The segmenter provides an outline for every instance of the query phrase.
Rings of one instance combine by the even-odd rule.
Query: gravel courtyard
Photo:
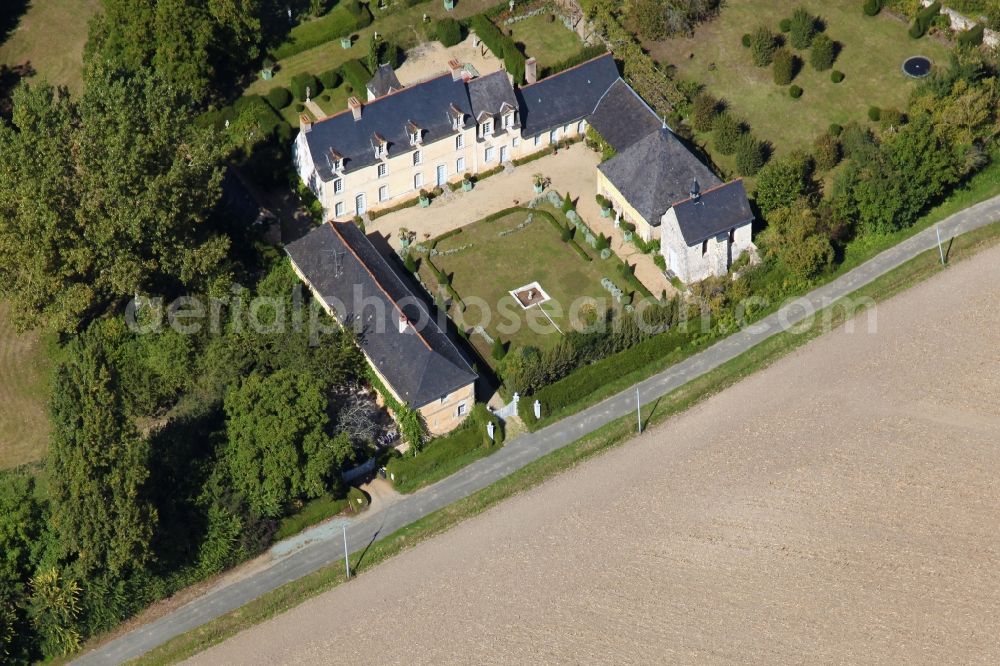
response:
[[[420,664],[719,663],[998,663],[1000,657],[1000,412],[1000,248],[992,248],[880,306],[875,336],[860,321],[853,334],[839,329],[640,437],[410,550],[350,582],[199,655],[192,664],[337,663]]]

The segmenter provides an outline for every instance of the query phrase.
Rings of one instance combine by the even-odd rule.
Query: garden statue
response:
[[[533,404],[534,415],[536,419],[540,419],[541,410],[541,406],[540,401],[536,399]]]
[[[306,100],[305,100],[308,104],[311,100],[311,90],[310,86],[306,86]]]
[[[494,425],[491,420],[487,425],[487,433],[491,441],[495,440],[494,439],[494,435],[495,429]]]

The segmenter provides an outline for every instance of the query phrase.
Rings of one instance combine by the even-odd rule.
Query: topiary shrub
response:
[[[930,27],[935,18],[939,15],[941,7],[940,2],[935,1],[917,14],[909,30],[909,34],[912,38],[917,39],[923,36]]]
[[[836,44],[826,34],[820,33],[813,40],[810,55],[810,63],[815,70],[820,71],[825,71],[831,68],[834,62],[836,55]]]
[[[566,226],[568,227],[562,227],[560,231],[560,238],[562,242],[567,243],[572,239],[573,235],[573,228]]]
[[[462,28],[460,23],[456,20],[449,17],[445,17],[438,21],[435,31],[436,38],[446,47],[450,47],[459,44],[462,40]]]
[[[746,134],[739,139],[736,151],[736,169],[739,174],[743,176],[753,176],[762,168],[766,161],[765,146],[751,135]]]
[[[790,23],[790,41],[793,47],[797,49],[802,50],[809,48],[816,33],[816,17],[800,6],[793,13]]]
[[[719,110],[719,100],[704,91],[695,96],[692,106],[692,123],[695,130],[701,132],[710,131],[713,127],[714,122]]]
[[[301,113],[305,111],[305,107],[303,103],[296,103],[295,108],[296,112]]]
[[[496,361],[500,361],[506,356],[507,350],[498,335],[493,341],[491,352],[492,358]]]
[[[330,90],[337,87],[342,80],[339,69],[333,69],[324,72],[319,75],[318,78],[324,89]]]
[[[795,99],[799,99],[803,93],[803,89],[797,85],[792,85],[789,89],[789,94],[791,98]]]
[[[828,131],[831,136],[838,137],[840,136],[843,130],[842,126],[838,124],[834,123],[829,126]]]
[[[748,48],[751,46],[752,40],[751,36],[748,32],[742,35],[741,42],[744,48]]]
[[[773,65],[773,79],[775,84],[781,86],[788,85],[794,79],[796,64],[795,57],[787,48],[780,48],[774,52]]]
[[[771,64],[776,46],[776,41],[774,36],[767,26],[761,25],[751,34],[751,58],[754,64],[759,67],[765,67]]]
[[[713,136],[716,149],[723,155],[732,155],[736,150],[738,142],[743,133],[743,129],[740,122],[728,113],[722,113],[717,116],[713,125]]]
[[[278,87],[268,91],[266,98],[268,102],[275,110],[279,111],[287,107],[292,101],[292,95],[290,91],[283,87]]]
[[[845,77],[844,73],[838,70],[834,70],[831,74],[831,81],[834,83],[839,83],[843,81]]]
[[[564,197],[561,208],[562,212],[566,213],[574,209],[574,205],[571,197],[569,193],[567,192]]]
[[[792,25],[791,19],[786,18],[779,21],[779,28],[782,33],[786,33],[790,32]]]
[[[983,24],[979,23],[967,31],[963,32],[958,36],[957,41],[960,45],[967,47],[978,47],[983,43],[985,27]]]
[[[869,107],[867,114],[870,121],[876,122],[881,119],[881,112],[880,108],[875,106]]]
[[[865,0],[863,4],[863,11],[866,16],[875,16],[882,10],[882,0]]]
[[[417,265],[411,253],[408,251],[404,258],[404,266],[407,271],[415,274],[417,271]]]
[[[318,96],[322,89],[320,83],[313,75],[306,73],[296,75],[292,78],[290,83],[291,91],[296,99],[300,101],[306,101],[307,92],[313,97]]]

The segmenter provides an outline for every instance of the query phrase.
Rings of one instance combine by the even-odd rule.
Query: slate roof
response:
[[[742,180],[738,179],[702,192],[698,198],[689,197],[673,206],[683,238],[688,246],[693,246],[707,239],[753,221],[754,217],[750,207]]]
[[[399,397],[410,407],[419,408],[475,381],[477,376],[460,351],[433,319],[425,303],[414,294],[388,261],[353,223],[329,222],[313,230],[304,237],[287,245],[286,251],[302,274],[307,278],[315,293],[335,311],[341,323],[355,331],[362,350]],[[399,328],[400,311],[411,322],[402,333]]]
[[[532,136],[587,117],[592,114],[600,99],[619,78],[619,73],[611,53],[600,56],[518,90],[521,110],[521,122],[525,136]]]
[[[485,76],[473,79],[468,82],[468,90],[474,117],[478,119],[483,111],[495,116],[500,115],[505,103],[515,110],[519,109],[518,104],[512,85],[505,71],[499,70]]]
[[[718,186],[721,182],[696,156],[691,153],[669,129],[661,128],[636,142],[609,160],[598,165],[599,169],[649,224],[654,227],[660,225],[662,216],[672,205],[689,197],[692,184],[696,179],[702,191]]]
[[[334,174],[326,156],[331,148],[344,157],[344,172],[350,172],[377,163],[372,144],[376,133],[387,140],[389,157],[412,151],[406,125],[411,122],[423,130],[422,139],[426,144],[454,133],[448,108],[453,105],[466,115],[464,127],[474,124],[466,83],[462,80],[454,81],[449,73],[435,78],[363,104],[361,119],[356,122],[349,110],[315,123],[305,135],[317,172],[324,181],[332,180]]]
[[[367,87],[376,98],[384,96],[395,90],[397,91],[403,88],[392,67],[388,64],[383,64],[378,68],[373,77],[368,83]]]
[[[655,113],[625,81],[620,78],[605,92],[588,121],[617,152],[621,152],[642,138],[662,127],[662,121]]]

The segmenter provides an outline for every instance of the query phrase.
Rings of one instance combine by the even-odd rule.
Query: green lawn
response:
[[[901,73],[901,64],[906,57],[919,54],[930,57],[937,64],[947,64],[949,47],[929,37],[914,41],[907,35],[907,25],[888,16],[886,11],[874,18],[863,16],[860,0],[728,0],[717,18],[699,27],[692,38],[680,38],[646,44],[654,58],[664,65],[676,65],[679,76],[704,84],[708,91],[728,101],[737,116],[748,120],[757,137],[771,142],[779,152],[806,147],[832,123],[845,124],[851,121],[867,122],[867,111],[870,106],[904,109],[909,95],[918,83]],[[804,89],[803,97],[794,101],[788,94],[787,87],[773,84],[771,68],[754,67],[740,37],[762,23],[778,33],[779,20],[790,16],[796,6],[803,6],[827,23],[827,35],[844,46],[833,68],[845,73],[846,79],[838,85],[830,81],[830,71],[816,72],[808,63],[808,52],[796,52],[805,62],[794,83]]]
[[[431,259],[440,270],[453,276],[452,285],[469,307],[463,315],[454,306],[449,314],[454,321],[469,328],[481,323],[491,336],[497,336],[514,346],[532,346],[542,349],[552,346],[564,333],[583,326],[579,298],[597,299],[599,312],[610,303],[610,296],[600,282],[606,276],[625,290],[626,286],[616,270],[620,261],[616,256],[603,260],[579,239],[591,261],[584,260],[572,246],[562,241],[558,232],[548,219],[536,213],[530,224],[511,232],[528,218],[528,212],[518,211],[495,220],[477,222],[462,228],[461,233],[441,239],[436,246],[438,253],[457,252],[447,255],[439,254]],[[536,281],[552,300],[524,310],[508,292]],[[437,281],[427,261],[421,260],[420,275],[425,285],[436,285]],[[492,362],[490,348],[481,336],[473,335],[470,339],[482,356]],[[554,215],[559,222],[566,224],[562,214],[546,204],[540,208]],[[553,325],[539,307],[553,320]]]
[[[31,0],[27,10],[21,17],[17,27],[5,42],[0,43],[0,63],[13,66],[29,63],[37,73],[36,78],[45,78],[51,83],[68,86],[72,92],[77,93],[82,90],[82,51],[87,38],[89,19],[100,10],[101,0]]]
[[[566,28],[560,20],[549,21],[550,14],[545,13],[517,22],[510,26],[515,42],[523,43],[526,55],[537,59],[539,69],[557,64],[577,54],[583,49],[583,45],[576,33]]]
[[[0,302],[0,401],[0,470],[40,460],[45,454],[49,429],[46,405],[46,386],[50,363],[48,355],[49,342],[37,333],[17,334],[9,322],[7,305]]]

